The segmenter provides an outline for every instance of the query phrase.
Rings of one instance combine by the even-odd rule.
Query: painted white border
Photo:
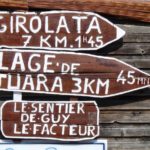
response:
[[[94,101],[20,101],[22,102],[11,100],[7,100],[9,101],[5,101],[2,105],[1,108],[0,112],[1,110],[1,116],[0,114],[1,120],[1,131],[3,136],[7,138],[22,139],[47,139],[51,140],[66,141],[77,141],[90,140],[94,139],[100,135],[100,131],[99,120],[100,117],[99,116],[100,112],[96,102]],[[4,106],[8,103],[9,103],[11,102],[16,103],[14,102],[21,103],[27,103],[25,102],[30,103],[90,103],[95,105],[97,112],[97,130],[98,130],[97,134],[93,137],[86,137],[74,139],[69,139],[61,138],[41,137],[43,136],[38,137],[22,136],[8,136],[4,133],[3,128],[3,120],[2,115],[3,117],[3,111],[2,111]]]
[[[25,52],[32,53],[38,53],[55,54],[61,54],[68,55],[69,58],[69,55],[83,56],[87,56],[100,59],[102,58],[103,59],[109,60],[116,61],[122,64],[132,68],[135,70],[140,72],[149,77],[150,77],[150,74],[147,73],[140,70],[139,69],[132,66],[118,59],[111,57],[97,56],[89,54],[82,53],[68,52],[67,53],[65,52],[46,51],[38,50],[39,51],[31,50],[25,50],[9,49],[1,49],[0,51],[4,51],[5,53],[5,51],[14,52],[27,53]],[[106,98],[120,95],[135,91],[149,87],[150,87],[150,85],[144,85],[144,86],[130,90],[125,91],[123,92],[119,92],[115,94],[111,94],[103,96],[97,95],[80,94],[68,93],[49,92],[39,91],[23,90],[13,90],[18,92],[33,93],[38,93],[42,94],[40,93],[46,94],[61,95],[78,96],[91,97],[102,98]],[[0,88],[0,90],[5,91],[12,91],[12,90]]]
[[[66,14],[70,13],[79,14],[84,14],[90,16],[90,15],[95,16],[104,21],[107,22],[107,23],[115,28],[116,28],[116,38],[113,40],[108,42],[103,45],[98,47],[99,48],[94,47],[96,48],[58,48],[42,47],[43,48],[36,46],[37,47],[33,46],[25,46],[27,47],[21,46],[14,46],[0,45],[0,47],[11,48],[27,48],[49,50],[57,50],[74,51],[83,51],[83,50],[85,51],[90,50],[88,51],[96,50],[100,49],[118,40],[124,36],[125,35],[125,31],[123,30],[119,27],[112,23],[107,19],[95,13],[91,12],[74,11],[67,11],[61,10],[63,11],[59,10],[61,11],[49,11],[41,12],[39,15],[57,14],[61,14],[62,13]],[[34,15],[38,13],[34,12],[21,12],[17,11],[19,12],[13,12],[12,14],[17,14],[20,15],[18,14],[27,15]],[[10,13],[6,11],[0,11],[0,14],[10,14],[12,13]]]

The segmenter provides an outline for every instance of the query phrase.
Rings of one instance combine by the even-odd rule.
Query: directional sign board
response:
[[[21,50],[10,50],[1,50],[0,55],[0,90],[11,91],[27,92],[38,93],[55,94],[64,95],[87,96],[92,97],[109,97],[126,93],[140,89],[142,89],[150,86],[150,75],[140,70],[117,59],[108,57],[96,56],[91,55],[87,54],[67,52],[68,53],[60,52],[51,52],[27,50],[19,51]]]
[[[24,150],[77,150],[81,149],[92,150],[107,150],[107,141],[105,140],[99,140],[95,141],[92,141],[89,143],[71,144],[57,144],[59,143],[55,144],[38,144],[40,143],[36,144],[0,144],[0,146],[1,150],[21,150],[19,149]]]
[[[85,101],[75,102],[60,101],[54,102],[25,102],[26,101],[21,102],[7,101],[2,105],[1,112],[1,130],[4,137],[10,138],[43,139],[50,139],[68,141],[78,141],[83,140],[92,139],[99,136],[99,111],[98,107],[95,102],[83,102]]]
[[[16,12],[12,13],[6,12],[0,12],[0,47],[23,48],[34,48],[52,50],[96,50],[105,46],[119,39],[124,36],[125,32],[121,29],[104,18],[94,13],[88,12],[64,11],[51,11],[47,12],[43,12],[39,13],[31,12]]]

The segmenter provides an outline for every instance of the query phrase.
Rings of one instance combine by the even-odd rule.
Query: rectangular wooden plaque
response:
[[[7,101],[2,105],[1,112],[2,117],[1,126],[1,130],[4,137],[8,138],[41,139],[50,139],[68,141],[77,141],[84,140],[93,139],[99,135],[99,109],[95,102],[90,101],[90,102],[81,101],[77,102],[58,101],[56,102],[38,102],[40,101],[32,102],[23,101],[21,102]]]

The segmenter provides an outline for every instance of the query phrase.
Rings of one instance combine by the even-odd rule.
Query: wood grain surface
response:
[[[0,0],[0,8],[5,9],[20,9],[27,10],[28,8],[28,4],[27,0]]]
[[[78,10],[91,11],[93,10],[100,13],[108,14],[118,16],[124,16],[130,18],[139,20],[147,22],[150,22],[150,1],[148,0],[131,0],[133,1],[125,0],[84,0],[63,0],[65,1],[57,0],[58,1],[52,0],[29,0],[29,8],[33,8],[50,9],[61,9]]]
[[[146,22],[150,22],[150,1],[148,0],[131,0],[133,1],[125,0],[79,0],[56,0],[24,0],[0,0],[0,8],[15,9],[29,9],[27,10],[36,9],[54,10],[56,9],[67,10],[71,10],[90,11],[94,11],[99,13],[111,15],[115,16],[128,18]]]

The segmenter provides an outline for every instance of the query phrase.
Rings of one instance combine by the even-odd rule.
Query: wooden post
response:
[[[70,101],[73,102],[77,102],[78,100],[78,98],[76,97],[72,97],[74,96],[70,97]]]
[[[17,91],[13,92],[13,100],[16,101],[22,101],[22,93],[20,92],[15,92]]]

